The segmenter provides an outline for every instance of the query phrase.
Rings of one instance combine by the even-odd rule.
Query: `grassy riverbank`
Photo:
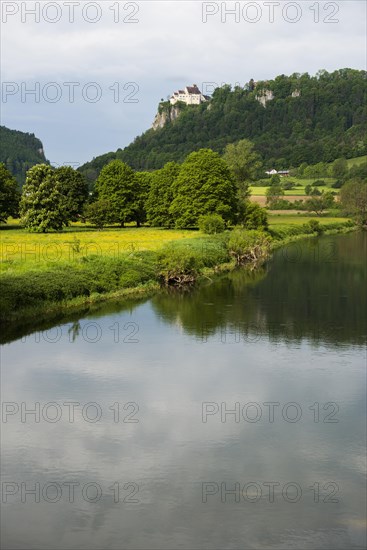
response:
[[[7,322],[19,322],[39,316],[46,317],[72,311],[110,299],[118,300],[148,295],[159,289],[160,285],[191,282],[235,267],[228,245],[230,231],[214,236],[206,236],[197,231],[168,231],[145,228],[136,229],[130,228],[99,232],[75,231],[79,244],[71,238],[72,231],[61,234],[32,235],[19,229],[2,231],[7,238],[2,240],[1,307],[1,320]],[[308,223],[316,218],[308,216],[296,216],[270,217],[269,233],[272,238],[272,248],[308,236],[314,236],[321,233],[353,231],[353,223],[345,219],[321,218],[317,230]],[[97,247],[87,249],[80,245],[81,242],[94,243]],[[126,249],[126,242],[135,244]]]

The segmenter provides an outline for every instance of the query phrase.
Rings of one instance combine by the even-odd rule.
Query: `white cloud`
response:
[[[137,2],[140,11],[132,16],[140,22],[131,24],[121,20],[131,15],[133,8],[123,9],[126,3],[120,3],[120,22],[114,23],[113,1],[100,2],[101,18],[95,25],[82,20],[82,12],[87,2],[81,1],[75,9],[75,22],[69,23],[69,10],[63,1],[58,2],[62,19],[54,24],[46,22],[41,14],[40,23],[33,23],[34,16],[26,15],[26,22],[22,23],[20,10],[2,25],[2,81],[27,82],[98,82],[104,92],[104,101],[98,104],[81,106],[77,113],[65,98],[56,104],[34,104],[29,96],[23,105],[20,94],[3,106],[3,124],[36,133],[43,140],[47,155],[56,161],[75,153],[83,161],[103,152],[127,145],[131,139],[149,126],[154,116],[157,102],[178,87],[194,82],[245,82],[252,78],[271,78],[281,73],[306,72],[313,74],[319,69],[333,70],[341,67],[365,68],[366,4],[356,1],[343,1],[335,3],[318,2],[320,22],[315,22],[315,10],[306,1],[297,3],[302,12],[300,20],[293,24],[285,21],[281,13],[285,4],[275,7],[273,24],[269,22],[269,8],[262,2],[257,2],[262,14],[258,23],[251,24],[241,16],[237,24],[233,15],[227,15],[225,22],[221,21],[221,5],[225,5],[227,10],[234,7],[235,2],[212,2],[211,7],[219,12],[202,22],[203,2]],[[107,90],[116,81],[121,85],[134,80],[139,86],[139,105],[114,103],[112,93]],[[71,120],[76,124],[73,133],[76,142],[66,142],[66,121]],[[338,23],[325,23],[325,17],[338,18]],[[29,121],[33,115],[40,121],[33,126]],[[50,8],[46,15],[53,18],[56,12]],[[21,2],[29,8],[34,7],[35,2]],[[333,14],[330,5],[338,6],[338,13]],[[91,7],[86,15],[93,18],[95,14]],[[295,17],[295,11],[289,8],[288,17]],[[62,126],[54,125],[57,120],[65,121]],[[24,115],[24,123],[19,125],[19,117]],[[253,17],[255,12],[249,10],[248,17]],[[2,6],[15,3],[3,1]],[[49,120],[44,125],[41,118]]]

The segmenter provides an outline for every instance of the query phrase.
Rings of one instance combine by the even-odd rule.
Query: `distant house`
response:
[[[274,169],[273,169],[269,171],[264,172],[268,175],[272,175],[277,174],[281,177],[285,177],[289,176],[289,170],[282,170],[278,171]]]
[[[170,103],[173,105],[178,102],[181,101],[189,105],[202,104],[200,103],[205,102],[211,99],[207,96],[203,95],[195,83],[191,86],[187,86],[184,90],[179,90],[173,93],[170,99]]]

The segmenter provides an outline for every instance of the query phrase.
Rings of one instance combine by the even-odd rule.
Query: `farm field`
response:
[[[167,242],[177,240],[197,237],[200,233],[199,231],[181,230],[170,230],[143,227],[107,228],[101,231],[86,227],[75,225],[59,233],[31,233],[11,224],[1,230],[1,271],[12,272],[33,269],[38,269],[60,262],[69,262],[84,256],[99,255],[116,257],[126,252],[157,249]]]
[[[285,194],[284,197],[291,201],[299,199],[301,197],[306,196],[305,190],[305,186],[312,184],[318,179],[325,181],[325,186],[318,187],[320,190],[331,191],[338,193],[338,189],[334,189],[331,185],[335,182],[335,178],[326,177],[314,178],[309,178],[303,179],[290,176],[288,179],[296,183],[296,187],[290,190],[285,190]],[[267,186],[250,186],[251,194],[255,203],[256,202],[262,205],[266,203],[257,199],[257,197],[265,197]],[[367,162],[367,155],[363,156],[347,159],[347,164],[349,169]],[[281,183],[287,182],[288,178],[282,178]]]
[[[289,200],[294,196],[298,198],[306,195],[305,191],[305,187],[309,184],[313,184],[316,179],[302,179],[290,178],[291,180],[296,182],[296,187],[290,190],[285,190],[285,197]],[[253,196],[265,196],[268,186],[250,186],[251,194]],[[330,186],[336,181],[332,178],[319,178],[325,181],[325,185],[318,188],[321,190],[337,192],[339,191]],[[282,178],[281,183],[287,182],[287,178]]]
[[[251,195],[250,197],[250,201],[258,203],[260,206],[265,207],[266,205],[266,196],[264,195]],[[293,202],[297,200],[304,199],[308,198],[307,195],[297,195],[291,194],[293,195],[289,195],[282,197],[284,198],[290,202]]]

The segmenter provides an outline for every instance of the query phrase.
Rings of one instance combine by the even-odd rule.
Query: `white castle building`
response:
[[[199,89],[196,84],[192,84],[194,85],[185,87],[185,90],[179,90],[173,93],[170,99],[170,103],[173,105],[178,102],[181,101],[189,105],[202,104],[200,103],[205,102],[211,99],[207,96],[204,96]]]

